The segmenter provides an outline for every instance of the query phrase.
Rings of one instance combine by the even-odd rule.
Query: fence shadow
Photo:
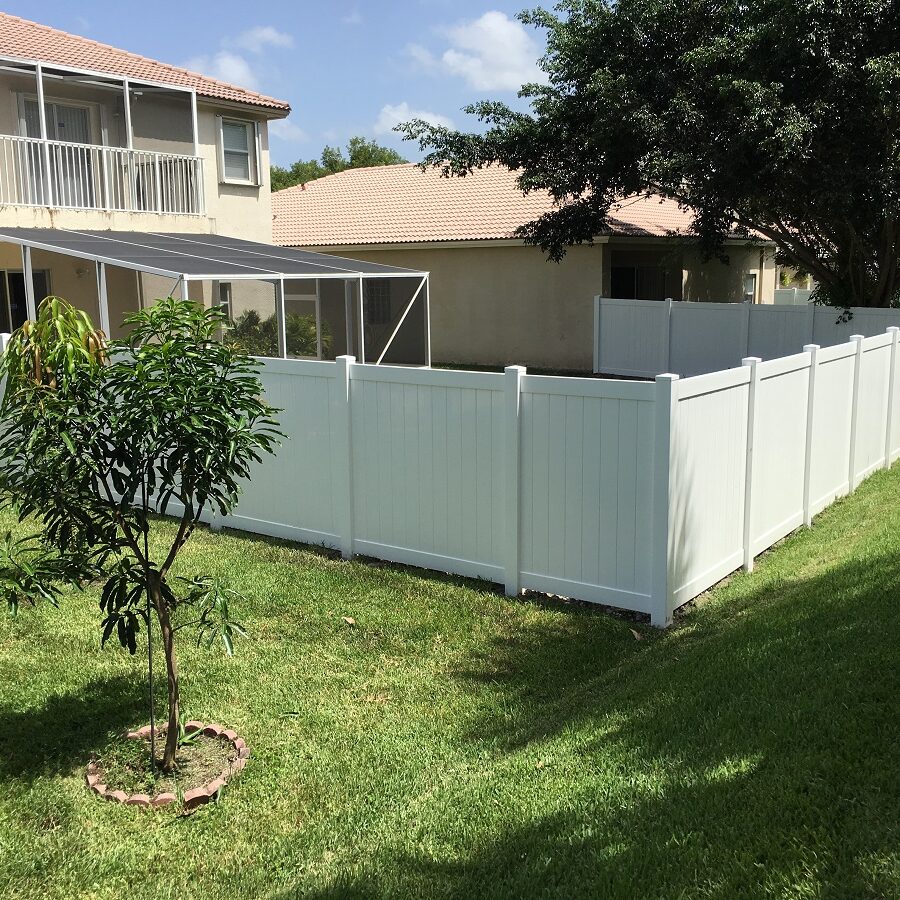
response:
[[[92,752],[101,747],[109,734],[143,723],[147,717],[147,684],[131,676],[117,675],[91,681],[71,692],[52,695],[39,707],[22,710],[7,706],[0,708],[0,781],[31,779],[39,776],[70,773],[73,769],[86,764]]]
[[[880,887],[867,860],[893,858],[900,838],[900,786],[896,778],[896,748],[900,743],[900,699],[895,686],[900,656],[900,557],[884,555],[839,564],[818,577],[782,582],[762,580],[762,586],[694,617],[688,627],[621,647],[606,640],[606,658],[592,628],[571,625],[554,633],[538,628],[497,641],[456,677],[482,713],[465,738],[494,759],[574,730],[579,733],[580,767],[600,773],[586,780],[574,769],[570,794],[513,819],[514,827],[437,860],[431,852],[385,854],[366,866],[359,877],[347,878],[312,896],[362,898],[401,894],[454,897],[589,896],[653,897],[693,895],[701,886],[706,897],[760,896],[798,880],[829,889],[834,896],[889,895],[892,882],[887,862]],[[603,790],[632,776],[634,795],[609,802]],[[533,791],[540,792],[540,773],[534,773]],[[660,779],[654,789],[644,787],[651,778]]]

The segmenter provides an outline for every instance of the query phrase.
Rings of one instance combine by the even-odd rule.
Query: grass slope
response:
[[[760,561],[756,572],[721,585],[668,632],[635,640],[627,622],[574,604],[506,599],[474,581],[338,560],[304,548],[233,534],[197,534],[184,570],[217,573],[254,598],[239,611],[252,636],[231,660],[181,641],[185,708],[192,716],[234,725],[254,749],[251,764],[218,804],[186,818],[144,813],[92,799],[82,783],[83,765],[112,733],[146,722],[141,662],[112,647],[100,652],[96,596],[70,595],[59,612],[48,606],[0,621],[0,895],[19,898],[212,897],[819,897],[900,896],[900,705],[897,688],[900,639],[900,467],[876,476]]]

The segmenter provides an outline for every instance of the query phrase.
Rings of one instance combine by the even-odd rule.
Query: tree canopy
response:
[[[271,166],[271,180],[272,190],[276,191],[348,169],[403,163],[407,161],[396,151],[360,136],[353,136],[349,141],[347,147],[347,157],[338,147],[326,146],[318,160],[299,160],[287,168],[276,166]]]
[[[399,128],[428,152],[424,163],[442,166],[447,175],[462,175],[495,162],[519,171],[522,190],[549,190],[559,208],[522,228],[520,234],[559,260],[568,245],[589,241],[603,231],[611,204],[623,196],[654,193],[674,199],[695,213],[696,229],[707,252],[722,256],[726,236],[758,234],[775,242],[783,260],[816,277],[819,300],[838,306],[888,306],[898,302],[900,235],[900,10],[896,0],[852,0],[840,3],[800,0],[564,0],[551,13],[540,9],[521,14],[522,22],[546,30],[547,50],[541,62],[547,83],[526,85],[519,94],[531,102],[526,113],[501,102],[483,101],[466,108],[488,125],[483,134],[466,134],[416,120]]]

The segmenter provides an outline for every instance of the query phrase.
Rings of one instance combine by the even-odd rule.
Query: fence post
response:
[[[652,484],[651,591],[651,624],[655,627],[664,628],[671,624],[674,607],[675,576],[674,567],[674,531],[672,495],[673,481],[672,473],[674,440],[677,423],[677,387],[678,375],[669,373],[656,376],[654,453]]]
[[[743,536],[744,554],[743,570],[747,572],[753,572],[754,562],[752,523],[754,472],[754,462],[757,426],[756,408],[759,382],[758,364],[762,361],[757,357],[748,357],[743,359],[741,365],[750,367],[750,379],[748,389],[747,445],[745,475]]]
[[[517,596],[521,590],[521,521],[520,508],[521,486],[520,470],[521,460],[521,380],[527,369],[521,366],[509,366],[504,369],[504,427],[505,483],[505,504],[504,577],[505,592],[507,596]]]
[[[809,527],[812,521],[811,502],[811,468],[813,448],[815,397],[815,389],[818,366],[818,356],[819,346],[815,344],[808,344],[803,347],[803,351],[810,354],[810,361],[808,389],[805,452],[804,467],[803,506],[803,517],[804,525]]]
[[[894,406],[896,401],[894,384],[897,363],[898,343],[898,337],[900,330],[897,326],[891,326],[886,329],[891,336],[891,344],[886,419],[884,468],[889,469],[892,463],[892,435],[894,415]]]
[[[852,335],[849,340],[856,343],[854,370],[854,375],[852,391],[850,433],[848,476],[848,493],[852,493],[857,485],[857,478],[856,474],[857,464],[856,458],[859,402],[863,343],[863,335]]]
[[[600,339],[601,317],[601,297],[598,295],[594,297],[594,329],[593,338],[594,342],[593,349],[593,372],[596,374],[600,372]]]
[[[338,479],[339,491],[336,506],[337,532],[339,536],[341,553],[345,560],[353,557],[353,485],[351,388],[352,372],[356,357],[349,355],[343,355],[336,358],[338,386],[338,407],[336,419],[336,463],[344,472],[345,476],[344,480]]]

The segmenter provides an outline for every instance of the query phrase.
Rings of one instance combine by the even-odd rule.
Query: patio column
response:
[[[23,270],[23,277],[25,289],[27,318],[32,321],[35,321],[37,317],[31,255],[31,248],[27,246],[22,246]]]
[[[110,328],[107,287],[106,268],[105,263],[97,261],[96,264],[96,272],[98,292],[98,300],[101,331],[108,337],[110,337]]]
[[[124,95],[124,109],[126,129],[126,146],[128,150],[133,150],[133,135],[131,109],[130,96],[130,81],[126,77],[123,81]]]
[[[193,138],[193,156],[199,156],[199,137],[198,122],[197,99],[196,91],[191,91],[190,95],[191,105],[192,136]]]
[[[50,147],[49,147],[43,84],[43,70],[41,64],[37,64],[35,68],[36,78],[36,90],[39,113],[40,136],[42,143],[41,148],[43,160],[43,205],[52,207],[54,202],[51,169]]]

